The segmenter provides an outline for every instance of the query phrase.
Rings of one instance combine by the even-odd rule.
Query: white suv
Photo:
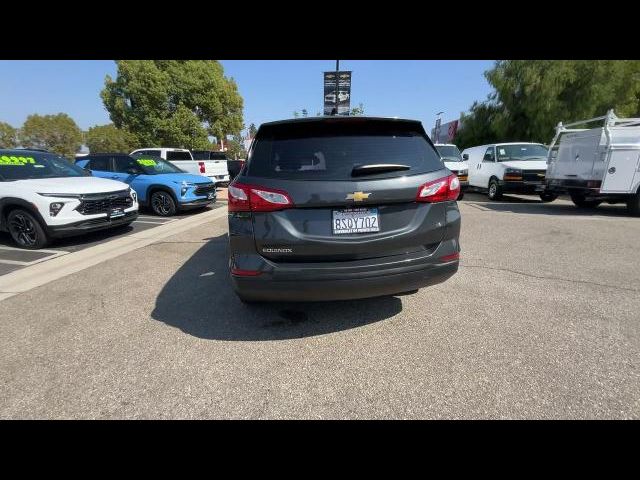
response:
[[[94,177],[63,158],[51,153],[33,150],[0,150],[0,231],[8,231],[15,242],[20,248],[33,249],[43,248],[53,238],[75,235],[81,233],[130,224],[138,215],[138,203],[136,193],[122,182]]]

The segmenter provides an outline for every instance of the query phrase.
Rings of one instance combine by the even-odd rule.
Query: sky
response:
[[[482,73],[492,67],[493,60],[420,61],[340,60],[340,70],[352,70],[352,107],[363,103],[366,115],[403,117],[421,120],[429,133],[438,112],[444,112],[441,116],[443,122],[459,118],[460,112],[466,111],[475,100],[484,100],[492,90]],[[61,61],[0,61],[0,120],[19,128],[30,113],[53,114],[61,112],[69,114],[83,130],[111,122],[99,96],[106,75],[116,76],[115,61],[95,60]],[[307,109],[311,116],[322,110],[323,94],[323,72],[335,70],[335,60],[221,60],[226,76],[235,78],[244,101],[244,125],[293,117],[293,111]]]

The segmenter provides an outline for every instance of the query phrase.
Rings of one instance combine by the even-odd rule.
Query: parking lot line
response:
[[[32,289],[137,249],[219,218],[225,217],[227,213],[227,208],[218,208],[208,212],[174,221],[122,237],[81,250],[70,253],[66,252],[58,252],[65,258],[54,258],[48,257],[44,260],[40,260],[41,265],[34,265],[0,276],[0,301],[15,295]]]
[[[170,221],[161,222],[155,221],[137,220],[135,220],[134,223],[141,223],[150,224],[163,225],[170,222]]]
[[[21,252],[25,252],[25,249],[13,247],[8,246],[0,245],[0,250],[8,250]],[[61,250],[39,249],[36,251],[39,253],[47,253],[56,254],[61,252]],[[70,253],[68,252],[63,252],[66,253]]]

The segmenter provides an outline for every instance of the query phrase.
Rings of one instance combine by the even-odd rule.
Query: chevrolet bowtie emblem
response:
[[[362,201],[370,196],[370,193],[359,192],[355,192],[347,195],[346,199],[349,200],[355,200],[353,201],[358,202]]]

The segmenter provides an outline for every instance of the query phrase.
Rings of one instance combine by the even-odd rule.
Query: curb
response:
[[[68,254],[12,272],[0,277],[0,301],[48,283],[135,250],[209,222],[227,216],[227,208],[221,207],[215,210],[161,225],[157,227],[123,237],[101,244]]]

